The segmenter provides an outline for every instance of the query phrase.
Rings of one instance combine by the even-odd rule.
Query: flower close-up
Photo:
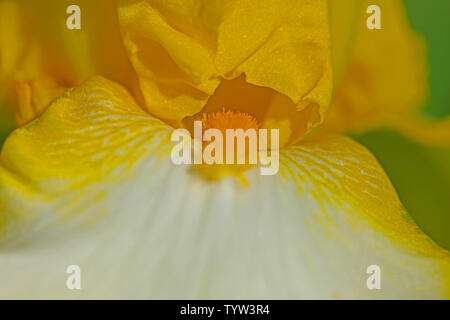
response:
[[[426,105],[435,94],[435,86],[430,81],[432,46],[410,23],[413,4],[397,0],[60,0],[0,0],[0,135],[0,253],[0,299],[449,299],[450,291],[450,117],[443,112],[439,118],[427,115]],[[217,136],[227,136],[231,130],[253,131],[258,138],[255,148],[243,151],[235,145],[228,163],[228,140],[219,142]],[[68,266],[76,266],[81,272],[81,290],[70,290]],[[183,133],[185,163],[174,161],[175,150],[182,150],[174,135]],[[264,152],[271,161],[246,163],[248,159],[259,159]],[[205,156],[215,145],[214,162]],[[224,145],[223,163],[217,151]],[[197,153],[208,161],[198,163]]]

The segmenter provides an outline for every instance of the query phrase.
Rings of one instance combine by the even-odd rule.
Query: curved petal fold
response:
[[[174,1],[145,1],[125,0],[120,2],[118,11],[125,45],[138,75],[147,107],[151,113],[175,125],[181,125],[182,120],[201,111],[220,84],[225,80],[236,79],[244,75],[246,82],[252,85],[269,88],[289,98],[298,112],[313,105],[318,108],[320,116],[324,115],[330,100],[332,87],[331,54],[327,1],[296,0],[279,2],[274,0],[202,1],[194,2],[182,0]],[[310,120],[312,124],[317,124],[318,120]]]

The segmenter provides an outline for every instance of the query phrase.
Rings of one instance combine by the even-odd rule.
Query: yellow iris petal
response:
[[[233,78],[244,73],[248,82],[257,85],[271,88],[287,96],[301,109],[312,103],[316,103],[320,108],[321,115],[326,111],[330,97],[331,82],[329,20],[327,1],[284,1],[282,6],[278,1],[253,1],[235,1],[224,18],[219,30],[218,46],[215,61],[216,66],[222,77]]]
[[[304,114],[293,117],[293,127],[302,127],[294,140],[321,121],[329,103],[332,83],[327,1],[284,1],[282,6],[278,1],[271,0],[257,1],[252,0],[232,1],[143,1],[121,1],[118,11],[125,45],[139,78],[140,86],[146,101],[146,106],[151,113],[177,126],[182,126],[184,118],[198,114],[204,107],[209,112],[220,110],[224,107],[228,109],[249,112],[263,122],[266,113],[268,122],[275,124],[269,117],[291,121],[285,116],[308,109],[314,109],[309,118],[303,119]],[[251,91],[258,91],[264,98],[262,103],[244,103],[238,99],[247,99]],[[278,96],[286,97],[283,104],[271,105],[271,100]],[[215,94],[227,97],[227,101],[216,98]],[[240,103],[246,105],[245,111],[239,108]],[[248,93],[236,97],[235,92]]]
[[[36,60],[38,59],[36,47],[36,41],[32,39],[23,37],[23,28],[22,21],[25,18],[21,11],[18,3],[11,1],[0,1],[0,99],[1,107],[4,108],[3,103],[7,105],[11,105],[15,99],[15,91],[13,77],[15,71],[20,77],[24,77],[30,74],[37,74],[37,69]]]
[[[8,104],[17,110],[17,118],[22,125],[38,116],[48,105],[51,101],[62,93],[54,88],[67,88],[78,84],[90,76],[98,73],[122,84],[130,90],[134,90],[136,86],[136,78],[123,46],[118,24],[115,1],[102,0],[96,1],[82,0],[75,3],[81,8],[81,30],[69,30],[64,23],[69,16],[66,12],[68,4],[60,1],[49,1],[27,0],[21,1],[1,0],[0,39],[0,82],[2,88],[0,94],[8,98]],[[14,97],[18,85],[18,102]],[[33,102],[25,104],[27,100]]]
[[[49,77],[42,77],[42,78],[29,81],[17,81],[16,84],[17,97],[16,118],[17,124],[20,126],[25,124],[39,116],[52,101],[67,89],[55,82],[53,78]]]
[[[366,19],[368,15],[363,11],[364,18],[360,22],[351,59],[344,77],[338,88],[325,125],[332,130],[347,131],[362,131],[387,124],[394,118],[402,118],[416,112],[424,103],[427,93],[427,72],[424,42],[411,29],[408,23],[406,13],[402,3],[397,0],[385,0],[376,2],[381,7],[382,17],[382,30],[369,30],[366,26]],[[367,8],[370,1],[365,1],[362,8]]]
[[[219,83],[210,54],[206,48],[189,36],[170,24],[164,14],[159,11],[157,6],[152,6],[148,1],[124,1],[119,9],[119,18],[124,36],[124,42],[131,60],[138,74],[141,89],[146,100],[147,106],[150,112],[167,121],[175,121],[179,123],[185,116],[193,114],[200,110]],[[186,6],[179,6],[180,10],[185,10]]]
[[[448,149],[450,148],[450,117],[446,117],[442,119],[434,119],[436,120],[427,119],[421,116],[413,114],[402,118],[394,118],[387,124],[396,129],[409,138],[420,143]]]
[[[343,77],[351,57],[352,50],[358,28],[361,18],[361,10],[364,9],[360,0],[330,0],[330,21],[332,42],[333,64],[333,69],[335,89],[338,87]]]
[[[50,33],[47,39],[42,38],[44,26],[41,22],[36,20],[36,15],[32,8],[33,1],[18,2],[7,0],[1,0],[0,5],[0,80],[1,88],[0,97],[11,109],[15,109],[19,125],[35,118],[48,104],[52,100],[60,94],[60,90],[54,88],[62,88],[69,83],[68,78],[69,71],[60,52],[53,50],[45,50],[45,43],[54,38]],[[48,9],[47,5],[35,7],[44,7]]]

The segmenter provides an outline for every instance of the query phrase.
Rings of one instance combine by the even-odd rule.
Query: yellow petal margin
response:
[[[413,32],[409,24],[403,3],[399,0],[381,0],[374,3],[370,1],[363,1],[360,20],[355,40],[355,44],[351,58],[343,79],[336,89],[336,93],[325,125],[329,129],[340,131],[351,131],[360,132],[384,125],[389,125],[393,119],[399,120],[403,118],[408,119],[410,114],[414,114],[423,106],[428,93],[427,82],[428,69],[426,64],[425,45],[423,39]],[[364,10],[371,4],[377,4],[381,10],[381,30],[369,30],[366,25],[366,20],[369,16]]]
[[[137,73],[148,110],[153,114],[175,125],[181,126],[185,117],[192,116],[201,111],[220,84],[222,89],[228,86],[226,81],[236,81],[231,86],[238,84],[270,88],[290,101],[281,105],[279,115],[268,106],[255,106],[252,114],[264,113],[265,107],[269,108],[268,113],[279,121],[285,120],[293,112],[282,110],[291,104],[298,111],[314,107],[314,112],[305,120],[309,128],[319,123],[329,104],[332,84],[331,67],[331,53],[327,1],[317,0],[292,0],[280,2],[276,0],[198,1],[125,1],[120,1],[118,12],[125,45]],[[233,105],[222,106],[235,110]]]

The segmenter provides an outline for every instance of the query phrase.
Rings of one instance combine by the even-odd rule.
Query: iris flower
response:
[[[186,1],[170,0],[79,1],[82,12],[82,30],[65,30],[65,2],[1,1],[0,53],[2,58],[0,82],[15,109],[18,126],[2,145],[0,173],[0,298],[444,298],[450,295],[450,254],[423,233],[406,212],[384,170],[370,151],[341,132],[393,124],[416,136],[412,108],[425,97],[422,46],[409,29],[400,1],[383,1],[383,31],[365,31],[365,1],[285,0]],[[236,125],[250,116],[259,128],[280,129],[280,174],[262,177],[256,167],[223,174],[221,166],[213,166],[214,178],[206,177],[194,166],[175,166],[169,157],[174,143],[169,139],[174,128],[190,128],[193,120],[211,116],[227,117],[231,113]],[[82,290],[67,290],[65,270],[70,265],[80,266]],[[368,290],[366,269],[373,264],[381,268],[381,290]],[[445,143],[446,130],[429,132],[436,143]],[[396,50],[379,55],[380,48],[390,50],[395,43]]]

